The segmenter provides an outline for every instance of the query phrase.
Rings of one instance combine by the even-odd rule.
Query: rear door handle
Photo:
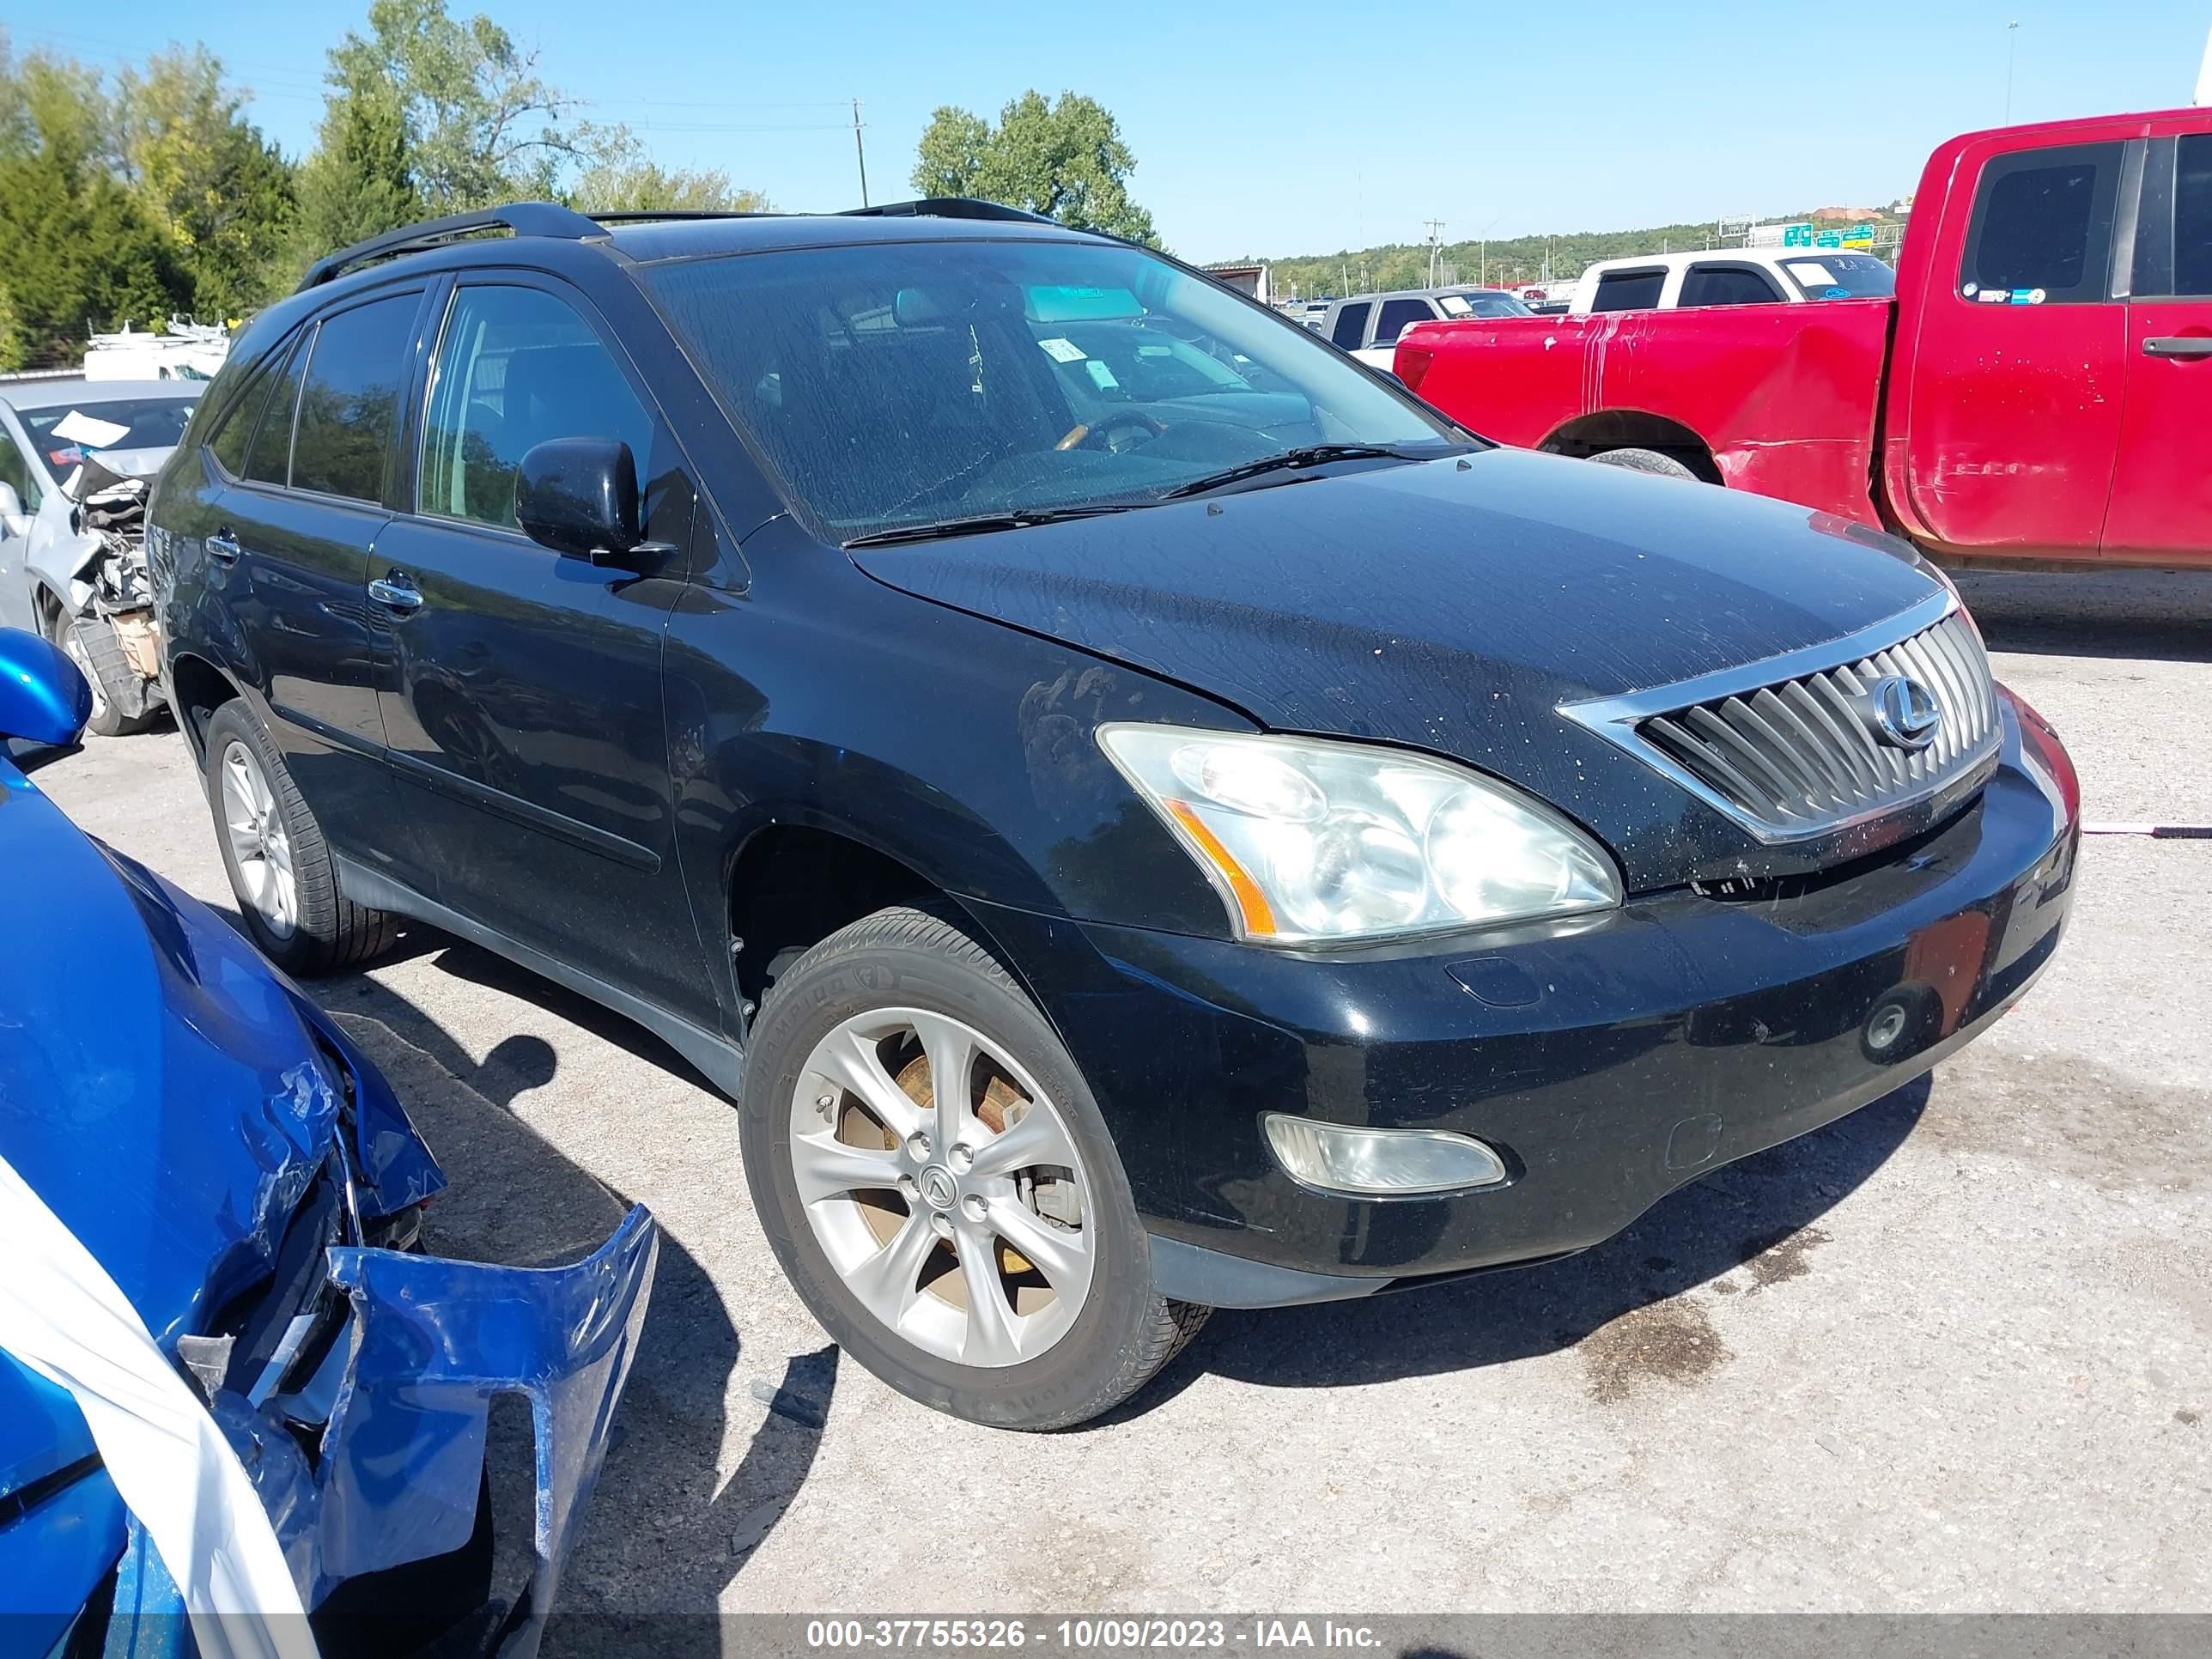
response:
[[[368,594],[374,600],[404,614],[414,611],[423,605],[423,597],[409,575],[403,571],[392,570],[386,576],[372,580],[368,585]]]
[[[205,538],[204,543],[207,555],[220,564],[234,563],[241,555],[241,546],[228,529],[225,528]]]
[[[2212,357],[2212,337],[2157,337],[2144,338],[2142,350],[2147,356],[2176,360],[2197,360]]]

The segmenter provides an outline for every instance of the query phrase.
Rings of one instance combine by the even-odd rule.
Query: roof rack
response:
[[[1059,222],[1043,215],[979,198],[945,196],[844,210],[841,216],[926,216],[988,221],[1026,222],[1059,227]]]
[[[352,269],[374,260],[423,251],[480,232],[504,228],[515,234],[581,240],[603,234],[600,225],[592,219],[551,202],[526,202],[434,219],[397,228],[339,250],[311,265],[300,284],[300,292],[325,283]]]
[[[680,210],[586,210],[585,216],[602,225],[636,224],[670,222],[695,222],[756,217],[786,217],[793,216],[772,210],[687,209]]]

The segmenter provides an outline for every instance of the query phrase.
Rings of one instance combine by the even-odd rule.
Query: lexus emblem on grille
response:
[[[1875,682],[1869,691],[1869,710],[1875,733],[1886,743],[1899,748],[1915,751],[1927,746],[1934,738],[1943,713],[1932,691],[1919,681],[1905,676],[1888,676]]]

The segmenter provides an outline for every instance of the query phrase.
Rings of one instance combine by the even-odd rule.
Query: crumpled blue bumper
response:
[[[556,1269],[503,1267],[351,1243],[326,1248],[322,1281],[295,1317],[301,1328],[342,1301],[343,1328],[320,1364],[304,1369],[296,1358],[271,1363],[258,1382],[210,1389],[209,1407],[254,1482],[311,1612],[346,1580],[449,1553],[469,1543],[476,1527],[490,1403],[497,1395],[520,1395],[531,1407],[535,1455],[534,1573],[500,1630],[498,1652],[516,1659],[533,1654],[601,1463],[647,1310],[659,1249],[657,1225],[644,1206],[635,1206],[596,1253]],[[301,1011],[346,1066],[352,1132],[344,1164],[348,1206],[372,1220],[398,1212],[441,1188],[444,1178],[383,1079],[322,1011],[301,996]],[[134,1521],[119,1568],[106,1650],[110,1659],[154,1659],[193,1652],[180,1595]]]

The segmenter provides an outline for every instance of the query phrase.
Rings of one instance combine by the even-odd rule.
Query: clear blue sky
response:
[[[2018,19],[2015,120],[2187,104],[2212,17],[2212,0],[1776,3],[1680,6],[1490,0],[1490,3],[1273,6],[1115,0],[1110,4],[661,3],[659,0],[453,0],[456,12],[485,9],[540,55],[546,78],[590,100],[592,118],[629,124],[665,162],[720,167],[787,208],[841,208],[857,200],[848,102],[862,99],[871,188],[877,200],[906,196],[916,139],[933,107],[951,102],[990,114],[1025,88],[1086,92],[1113,110],[1140,162],[1133,185],[1172,249],[1189,258],[1311,252],[1422,236],[1421,220],[1442,218],[1446,239],[1586,229],[1887,201],[1914,187],[1926,150],[1944,136],[2003,119],[2008,20]],[[185,5],[133,0],[60,9],[4,0],[0,11],[19,52],[46,45],[109,64],[169,38],[203,40],[254,94],[253,116],[290,151],[312,140],[325,50],[365,16],[367,0],[234,0]]]

